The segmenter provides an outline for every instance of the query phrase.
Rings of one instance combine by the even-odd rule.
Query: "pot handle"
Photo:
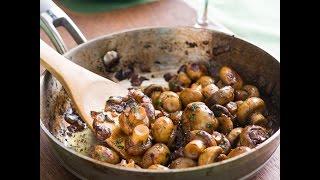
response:
[[[56,28],[56,27],[63,26],[70,34],[77,44],[81,44],[87,41],[86,39],[79,29],[63,10],[60,9],[55,3],[50,0],[40,0],[40,26],[45,32],[49,37],[55,47],[60,54],[65,54],[63,53],[67,52],[67,48],[59,33]]]

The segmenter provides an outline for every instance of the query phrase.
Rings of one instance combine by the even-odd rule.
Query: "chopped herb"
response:
[[[191,106],[191,110],[194,111],[198,108],[197,104],[192,104]]]
[[[212,129],[213,127],[214,126],[210,123],[207,123],[206,127],[207,125],[207,128]]]
[[[122,138],[118,138],[117,140],[116,138],[115,144],[119,149],[123,149],[124,147],[123,143],[123,139]]]
[[[157,106],[161,106],[162,104],[162,103],[161,99],[157,99],[155,102],[156,107]]]
[[[195,121],[195,114],[191,114],[189,117],[189,118],[191,121]]]

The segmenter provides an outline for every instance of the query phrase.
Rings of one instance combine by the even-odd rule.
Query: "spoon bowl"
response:
[[[81,117],[87,124],[90,129],[94,131],[92,126],[93,120],[90,114],[91,111],[100,111],[104,108],[106,100],[111,96],[125,96],[128,91],[127,89],[114,82],[96,74],[70,61],[63,56],[58,53],[49,46],[44,42],[40,39],[40,63],[61,83],[76,107],[77,111]]]

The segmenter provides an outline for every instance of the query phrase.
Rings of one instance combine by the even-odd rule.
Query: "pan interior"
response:
[[[118,82],[114,77],[114,73],[107,72],[103,63],[103,56],[109,51],[113,50],[117,51],[120,56],[120,62],[117,66],[117,70],[125,69],[133,65],[135,70],[150,80],[142,82],[142,86],[146,86],[153,83],[160,84],[167,86],[167,82],[164,81],[163,75],[168,72],[176,72],[180,65],[189,61],[207,61],[218,69],[223,65],[230,66],[238,72],[247,84],[252,84],[258,87],[264,100],[266,100],[267,106],[271,107],[270,112],[273,116],[274,126],[274,131],[278,130],[280,122],[279,116],[280,108],[280,65],[278,61],[262,50],[250,44],[235,37],[209,30],[189,28],[149,28],[147,29],[135,30],[107,36],[93,40],[70,51],[65,56],[72,61],[98,74],[115,81]],[[69,134],[62,115],[65,110],[72,105],[67,95],[58,81],[47,72],[43,79],[40,91],[41,91],[40,108],[41,112],[40,117],[47,129],[66,146],[87,155],[90,145],[97,143],[93,135],[89,129],[79,132]],[[119,82],[123,86],[130,87],[130,80],[124,80]]]

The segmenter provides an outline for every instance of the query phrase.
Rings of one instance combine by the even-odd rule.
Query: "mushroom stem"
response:
[[[140,124],[141,125],[137,125],[134,129],[131,137],[132,142],[135,144],[139,142],[146,142],[148,138],[149,134],[149,129],[146,125]]]

